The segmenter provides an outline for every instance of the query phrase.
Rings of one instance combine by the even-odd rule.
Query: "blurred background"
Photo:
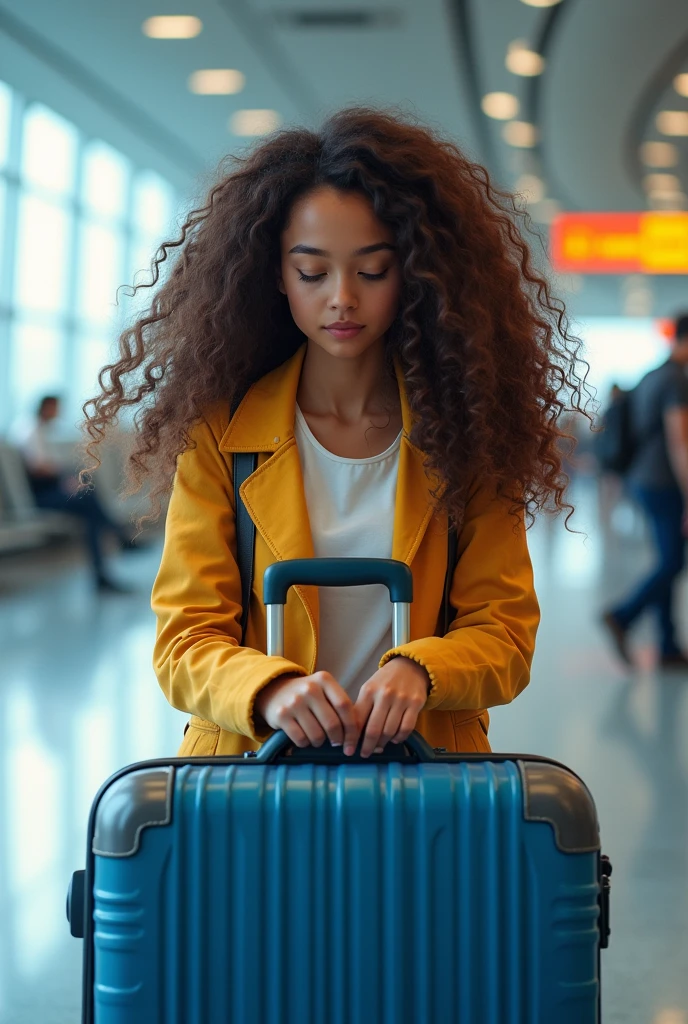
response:
[[[62,906],[70,872],[84,863],[86,818],[95,791],[111,772],[132,760],[175,754],[186,718],[167,706],[150,667],[154,625],[148,599],[162,544],[160,525],[132,541],[131,515],[140,505],[119,495],[129,434],[126,422],[108,446],[88,518],[66,514],[51,500],[51,479],[78,469],[79,413],[140,299],[119,287],[148,280],[153,254],[207,187],[218,161],[282,123],[317,124],[324,114],[348,103],[401,105],[448,134],[527,207],[533,222],[532,248],[574,321],[602,410],[614,384],[626,389],[668,358],[673,318],[688,307],[688,10],[684,0],[198,0],[170,3],[0,0],[0,759],[0,1022],[62,1024],[79,1020],[81,943],[69,936]],[[602,628],[599,615],[652,565],[654,554],[645,521],[617,478],[599,473],[588,427],[570,419],[582,442],[571,460],[572,533],[559,520],[537,522],[529,535],[543,617],[531,686],[512,706],[493,712],[493,748],[546,754],[567,763],[586,779],[598,803],[604,848],[614,862],[611,948],[603,953],[604,1022],[688,1024],[688,675],[658,666],[653,622],[642,621],[633,638],[633,666],[622,663]],[[688,610],[682,581],[677,592],[678,639],[688,643]]]

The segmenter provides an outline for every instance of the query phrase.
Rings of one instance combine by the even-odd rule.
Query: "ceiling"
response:
[[[640,143],[661,138],[678,146],[679,165],[670,169],[688,192],[688,137],[667,139],[656,131],[655,118],[659,109],[688,110],[688,100],[673,89],[674,75],[688,71],[688,11],[685,0],[565,0],[544,9],[516,0],[157,0],[154,5],[142,0],[0,0],[0,77],[76,120],[75,102],[83,104],[82,127],[128,150],[137,149],[187,196],[204,187],[218,159],[252,141],[230,133],[229,115],[242,108],[277,109],[282,121],[316,125],[323,114],[351,102],[403,106],[448,133],[476,159],[487,164],[498,183],[516,189],[524,172],[542,179],[545,201],[530,204],[534,218],[545,224],[555,209],[628,210],[648,208],[644,184],[648,170],[638,158]],[[540,141],[534,148],[518,149],[503,141],[503,124],[482,114],[481,97],[494,90],[515,93],[520,103],[518,118],[535,124]],[[609,277],[561,282],[574,292],[573,301],[582,312],[623,312],[630,284]],[[200,96],[190,93],[186,82],[195,69],[235,67],[247,76],[244,91],[236,96]],[[151,40],[140,31],[143,20],[153,14],[194,14],[203,21],[203,32],[189,40]],[[505,68],[506,51],[513,40],[523,40],[545,57],[544,73],[526,79]],[[666,278],[649,281],[651,313],[668,314],[682,298],[685,279]]]

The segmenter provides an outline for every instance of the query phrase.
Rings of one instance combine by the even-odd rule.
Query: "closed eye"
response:
[[[325,276],[325,273],[314,275],[307,275],[299,270],[299,280],[309,282],[314,282]]]
[[[299,280],[306,282],[316,282],[327,275],[324,273],[313,275],[308,275],[299,269]],[[372,274],[363,272],[359,272],[359,276],[360,276],[367,280],[382,280],[387,276],[388,268],[377,274]]]

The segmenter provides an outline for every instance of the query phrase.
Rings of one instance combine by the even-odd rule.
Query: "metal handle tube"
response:
[[[267,621],[267,654],[274,656],[284,656],[284,604],[270,604],[266,605]]]
[[[394,648],[406,644],[410,642],[410,604],[405,602],[393,603],[392,636],[392,643]]]
[[[392,642],[394,648],[410,641],[410,604],[413,594],[413,581],[410,568],[403,562],[390,559],[337,559],[311,559],[291,560],[275,563],[265,570],[263,587],[267,621],[267,655],[284,656],[284,606],[288,589],[293,585],[300,584],[326,586],[356,586],[372,584],[387,585],[393,604],[392,629]]]
[[[284,604],[279,604],[266,605],[267,621],[267,654],[273,656],[284,656]],[[402,602],[393,603],[392,632],[392,645],[395,648],[410,642],[410,604]]]

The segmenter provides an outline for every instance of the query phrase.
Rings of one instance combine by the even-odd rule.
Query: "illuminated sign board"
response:
[[[564,213],[555,218],[552,224],[551,239],[552,262],[557,271],[569,273],[598,274],[610,273],[617,274],[637,273],[650,274],[688,274],[688,212],[649,212],[645,213]]]

